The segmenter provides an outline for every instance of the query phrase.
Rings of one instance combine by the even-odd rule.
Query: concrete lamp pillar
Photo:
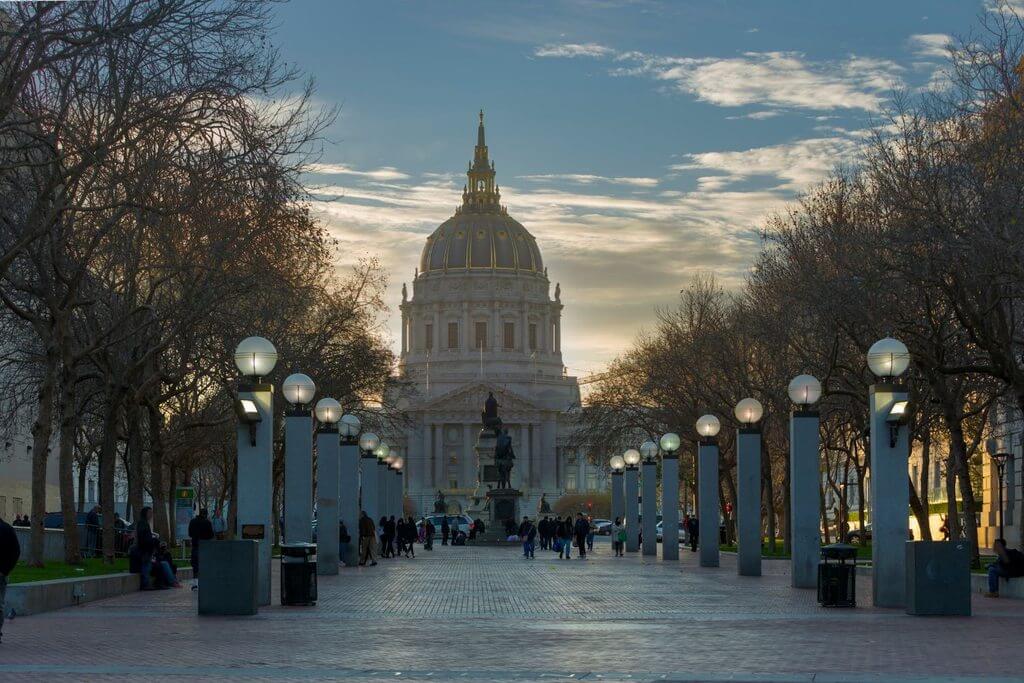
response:
[[[337,429],[334,424],[322,424],[317,434],[317,518],[318,522],[317,539],[317,573],[321,575],[334,575],[338,573],[339,565],[339,524],[340,446]]]
[[[351,540],[340,554],[340,558],[347,567],[355,567],[358,561],[358,551],[360,504],[359,496],[360,486],[360,454],[357,440],[353,437],[342,437],[340,445],[339,490],[339,503],[338,510],[339,522],[344,523]]]
[[[761,576],[761,565],[762,541],[761,530],[761,432],[757,427],[740,428],[737,433],[737,473],[738,483],[737,498],[738,574],[744,576]]]
[[[662,530],[662,560],[679,560],[679,460],[676,452],[667,452],[663,455],[662,464]]]
[[[794,588],[816,588],[818,566],[820,555],[820,520],[819,501],[820,495],[819,432],[820,417],[818,412],[807,410],[795,410],[791,413],[790,430],[791,542],[791,583]]]
[[[386,517],[390,515],[390,501],[389,497],[391,480],[389,468],[386,463],[378,458],[377,467],[378,497],[378,505],[379,515]]]
[[[364,450],[360,459],[361,476],[360,478],[362,509],[376,526],[382,513],[380,510],[378,473],[379,469],[378,461],[373,452]]]
[[[624,503],[623,472],[620,468],[612,471],[611,476],[611,514],[612,520],[623,518],[625,509]]]
[[[892,607],[901,608],[906,606],[905,584],[906,580],[906,544],[908,540],[909,492],[907,481],[909,454],[909,427],[905,424],[892,424],[889,420],[890,412],[898,402],[907,403],[908,393],[891,384],[875,384],[870,389],[869,401],[870,419],[870,500],[872,525],[873,603],[875,607]]]
[[[400,518],[404,516],[404,470],[396,468],[394,479],[394,507],[396,518]]]
[[[642,555],[657,556],[657,540],[656,535],[657,513],[657,463],[652,457],[644,460],[641,466],[642,494],[641,504],[642,508]]]
[[[257,605],[267,605],[271,604],[271,548],[273,544],[272,478],[273,408],[273,384],[247,384],[243,383],[238,386],[238,406],[249,414],[248,421],[240,420],[237,431],[237,519],[236,538],[258,540],[258,551]]]
[[[704,437],[698,447],[698,489],[699,499],[698,522],[699,528],[698,532],[700,567],[718,567],[720,563],[719,538],[720,499],[719,494],[719,447],[714,437]]]
[[[625,550],[631,552],[639,551],[639,543],[640,529],[638,515],[639,517],[639,468],[635,465],[627,465],[624,472],[624,486],[625,518],[627,535]]]
[[[284,543],[309,543],[312,539],[312,439],[313,427],[311,410],[303,408],[292,410],[286,415],[285,432]]]

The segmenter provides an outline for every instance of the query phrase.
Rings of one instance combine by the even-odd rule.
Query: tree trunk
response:
[[[169,538],[169,531],[168,514],[166,504],[164,478],[164,452],[162,438],[163,417],[158,407],[151,401],[146,400],[146,405],[148,424],[150,460],[150,479],[154,513],[153,520],[156,531],[164,538]]]
[[[966,445],[961,423],[957,421],[949,426],[950,448],[951,457],[954,461],[957,480],[960,486],[960,491],[963,501],[963,507],[965,518],[963,529],[971,547],[972,567],[980,567],[980,558],[978,542],[977,515],[977,506],[970,477],[969,465]]]
[[[792,555],[791,514],[790,452],[788,447],[782,448],[784,469],[783,474],[783,548],[786,555]]]
[[[929,497],[930,479],[931,455],[930,451],[932,442],[930,429],[926,429],[922,437],[921,460],[921,473],[919,493],[921,505],[924,509],[927,523],[921,527],[922,540],[929,541],[933,540],[930,527],[930,502]]]
[[[829,521],[825,504],[825,484],[822,482],[819,486],[819,512],[824,532],[824,544],[827,545],[831,544],[831,537]]]
[[[129,510],[126,516],[133,520],[137,519],[139,510],[143,507],[144,483],[143,451],[141,427],[140,423],[141,415],[140,404],[135,400],[129,400],[126,407],[127,437],[127,467],[129,488],[128,493],[128,506]]]
[[[123,393],[120,389],[108,384],[106,395],[107,404],[105,409],[103,438],[99,456],[99,475],[100,503],[102,510],[102,542],[104,563],[113,564],[115,557],[113,515],[115,508],[115,477],[118,441],[118,424],[121,412]]]
[[[765,494],[764,499],[764,507],[767,520],[768,547],[770,555],[775,555],[776,549],[776,526],[777,522],[776,517],[773,469],[771,463],[765,452],[762,458],[763,473]]]
[[[922,505],[920,498],[917,493],[915,485],[912,479],[908,476],[909,496],[911,508],[921,530],[922,537],[926,532],[925,530],[929,523],[927,511]]]
[[[78,478],[78,500],[77,511],[80,513],[85,511],[86,483],[86,470],[89,463],[85,462],[79,461]]]
[[[64,522],[64,561],[69,564],[79,564],[81,560],[79,536],[77,532],[77,517],[74,504],[74,445],[79,423],[76,388],[76,374],[71,364],[70,354],[65,351],[61,374],[60,402],[59,479],[62,515]]]
[[[957,469],[951,448],[947,456],[945,482],[947,498],[947,516],[946,520],[950,535],[951,540],[958,540],[963,537],[963,531],[956,499],[956,473]]]
[[[46,506],[47,463],[52,428],[54,396],[59,359],[58,350],[54,347],[48,345],[45,356],[44,373],[39,386],[36,419],[31,429],[33,440],[32,446],[31,517],[31,544],[28,562],[32,567],[43,567],[44,521]]]

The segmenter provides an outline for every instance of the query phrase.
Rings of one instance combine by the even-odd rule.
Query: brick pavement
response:
[[[522,560],[515,548],[440,547],[413,560],[399,559],[321,579],[319,604],[314,608],[269,607],[250,618],[197,618],[193,594],[187,591],[140,593],[8,622],[0,652],[0,680],[34,681],[141,680],[206,681],[412,680],[523,681],[561,679],[607,681],[762,680],[836,681],[963,680],[1002,675],[1003,680],[1024,680],[1024,602],[974,599],[974,618],[914,618],[892,609],[821,610],[813,592],[788,587],[788,562],[764,561],[765,577],[736,577],[733,557],[723,556],[721,569],[702,569],[688,550],[679,564],[641,557],[613,558],[606,543],[588,561],[560,560],[545,552],[533,561]],[[870,605],[869,582],[860,581],[860,604]]]

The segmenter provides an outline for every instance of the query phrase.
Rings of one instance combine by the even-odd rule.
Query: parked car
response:
[[[473,520],[468,515],[462,514],[451,514],[445,515],[438,513],[431,513],[420,519],[417,523],[417,529],[421,528],[428,518],[434,524],[436,536],[440,539],[442,522],[443,518],[447,517],[449,526],[452,532],[456,527],[468,535]]]
[[[854,529],[848,532],[846,542],[852,545],[860,545],[867,541],[872,540],[872,532],[871,523],[866,523],[863,529]]]
[[[607,536],[611,536],[612,521],[605,519],[593,519],[592,522],[595,528],[595,533],[598,535]]]
[[[656,538],[657,542],[663,542],[663,521],[659,521],[656,526]],[[678,531],[678,537],[681,543],[685,533],[685,529],[684,525],[681,520],[678,524],[679,533]]]

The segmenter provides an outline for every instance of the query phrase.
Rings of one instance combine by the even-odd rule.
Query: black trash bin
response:
[[[845,544],[832,544],[821,548],[821,559],[818,569],[818,602],[824,607],[856,607],[856,569],[857,547]]]
[[[317,545],[310,543],[281,544],[281,569],[280,576],[282,605],[314,605],[317,600]]]

